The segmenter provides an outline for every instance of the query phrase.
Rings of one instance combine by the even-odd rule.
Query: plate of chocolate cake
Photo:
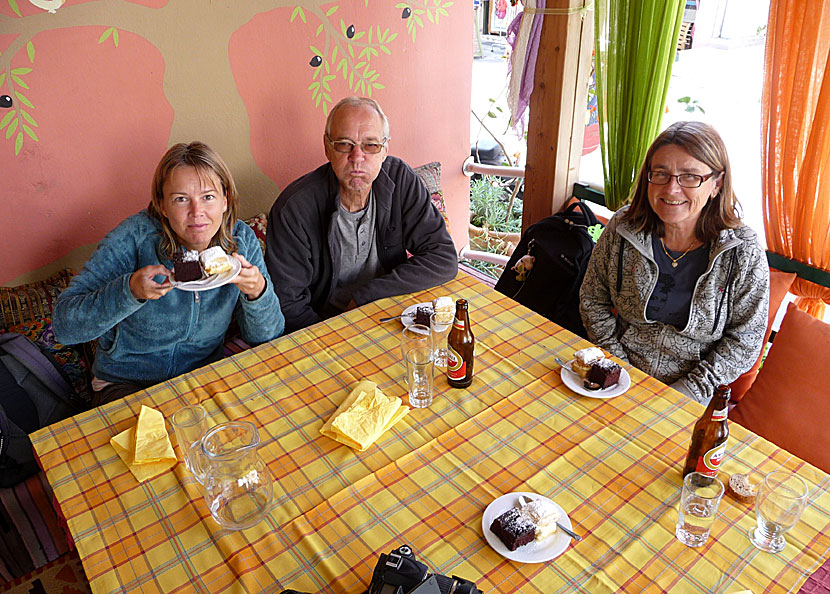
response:
[[[609,399],[623,394],[629,389],[631,380],[628,371],[606,357],[593,363],[590,369],[586,372],[584,377],[572,368],[574,360],[567,362],[561,367],[560,374],[564,384],[574,392],[587,397],[601,399]]]
[[[404,326],[407,327],[414,324],[420,324],[429,327],[430,323],[430,316],[433,312],[432,303],[428,302],[423,302],[409,306],[403,310],[401,317],[401,321]]]
[[[526,492],[515,492],[498,497],[486,508],[482,517],[482,531],[490,547],[505,558],[522,563],[540,563],[549,561],[559,556],[568,548],[571,538],[556,526],[557,522],[570,529],[573,525],[564,510],[552,500],[538,494]],[[527,506],[520,503],[520,496],[525,496],[530,502]]]
[[[230,269],[213,275],[201,274],[200,278],[194,280],[181,282],[171,279],[170,281],[174,288],[187,291],[202,291],[216,288],[229,283],[240,274],[242,267],[241,262],[235,258],[229,258]]]

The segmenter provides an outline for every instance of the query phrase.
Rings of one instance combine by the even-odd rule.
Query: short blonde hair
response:
[[[172,254],[181,250],[182,243],[171,227],[167,218],[163,215],[164,185],[173,171],[179,167],[192,166],[201,178],[212,172],[219,180],[227,201],[227,208],[223,214],[222,222],[217,232],[211,240],[210,246],[219,246],[228,253],[237,252],[237,246],[233,236],[233,227],[237,219],[238,205],[238,193],[229,169],[218,153],[202,142],[194,141],[189,144],[181,143],[172,146],[162,158],[157,167],[152,180],[152,194],[148,209],[149,214],[160,221],[163,230],[159,248],[160,256],[170,259]]]

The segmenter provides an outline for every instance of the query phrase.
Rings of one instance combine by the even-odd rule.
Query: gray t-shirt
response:
[[[646,313],[647,319],[660,321],[681,330],[688,324],[692,297],[698,279],[707,270],[709,255],[709,247],[708,243],[688,253],[677,261],[677,267],[672,267],[672,260],[664,253],[659,237],[652,235],[652,248],[659,271],[657,284],[647,304]],[[682,253],[669,250],[673,258],[678,258]]]
[[[338,209],[335,216],[337,217],[334,227],[335,239],[339,242],[341,251],[338,275],[328,308],[331,314],[344,312],[351,300],[355,289],[367,281],[383,274],[384,271],[377,255],[376,238],[376,208],[373,191],[364,210],[352,213],[343,208],[338,196]]]

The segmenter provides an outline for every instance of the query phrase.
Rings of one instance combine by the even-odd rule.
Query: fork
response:
[[[556,523],[557,527],[563,531],[575,541],[577,542],[582,540],[582,537],[563,525],[557,521]],[[526,505],[533,500],[523,495],[519,495],[519,501],[522,506]]]

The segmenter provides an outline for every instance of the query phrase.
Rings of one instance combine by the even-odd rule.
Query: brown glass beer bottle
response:
[[[715,477],[724,457],[729,431],[727,421],[728,404],[730,396],[730,387],[725,385],[719,385],[716,389],[715,393],[705,411],[693,428],[689,450],[683,471],[684,478],[690,472],[699,472],[708,476]]]
[[[456,313],[452,328],[448,336],[447,375],[449,385],[454,388],[464,388],[469,386],[473,380],[474,357],[474,347],[475,339],[470,327],[467,300],[459,299],[456,303]]]

